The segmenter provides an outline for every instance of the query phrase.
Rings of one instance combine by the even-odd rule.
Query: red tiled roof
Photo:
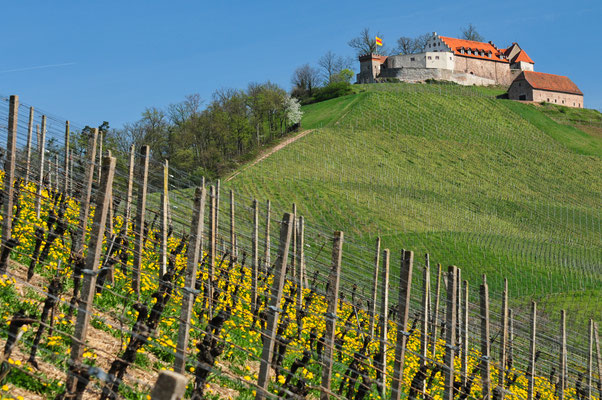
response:
[[[537,89],[583,95],[579,88],[568,77],[538,72],[528,71],[523,71],[515,80],[515,82],[521,80],[527,81],[532,88]]]
[[[508,62],[508,59],[501,59],[497,56],[504,53],[498,49],[491,43],[487,43],[462,39],[439,36],[440,39],[453,51],[454,55],[481,59],[494,60],[500,62]],[[483,56],[472,53],[474,50],[483,51],[485,55]],[[463,48],[466,50],[471,50],[471,54],[466,53],[462,54],[459,50]],[[491,57],[486,56],[488,52],[491,52]]]
[[[534,64],[534,61],[529,57],[525,51],[521,49],[521,50],[514,59],[513,61],[514,63],[519,62],[525,62],[529,63]]]

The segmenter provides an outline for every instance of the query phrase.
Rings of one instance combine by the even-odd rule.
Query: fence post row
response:
[[[142,258],[144,247],[144,242],[145,220],[147,192],[150,147],[145,145],[141,147],[138,155],[136,179],[138,183],[137,188],[137,198],[136,217],[134,223],[134,242],[135,240],[132,278],[132,288],[139,297],[140,291]]]
[[[267,395],[267,388],[269,380],[269,371],[273,354],[280,310],[279,308],[283,290],[286,273],[287,262],[292,234],[292,215],[289,213],[284,213],[280,231],[280,239],[278,253],[272,286],[270,292],[270,298],[267,310],[267,320],[266,327],[263,333],[264,340],[256,393],[256,400],[264,399]]]
[[[258,266],[259,262],[258,245],[259,238],[258,237],[259,229],[258,202],[255,198],[253,201],[253,224],[252,247],[252,251],[251,290],[251,309],[254,314],[257,309],[257,302],[258,280]]]
[[[186,350],[188,345],[190,321],[195,297],[195,288],[197,272],[197,267],[203,247],[204,214],[206,195],[206,190],[204,186],[196,188],[195,193],[192,219],[190,229],[190,240],[187,250],[187,261],[183,291],[182,302],[180,316],[180,321],[174,366],[174,372],[184,373],[186,359]]]
[[[82,355],[84,351],[87,333],[94,297],[99,264],[102,248],[107,215],[112,192],[112,187],[116,161],[115,157],[106,157],[104,164],[102,178],[98,192],[96,208],[85,263],[86,268],[83,272],[84,276],[82,288],[75,325],[74,338],[71,348],[69,374],[66,387],[66,395],[73,395],[77,384]],[[78,393],[76,398],[80,398],[83,393]]]
[[[456,325],[456,316],[457,310],[456,306],[457,294],[457,266],[449,266],[448,271],[447,299],[446,316],[446,350],[444,360],[445,368],[444,366],[445,375],[444,400],[454,400],[454,363],[456,338],[455,337],[456,331],[454,328]]]
[[[393,377],[391,387],[392,391],[390,399],[397,400],[401,399],[401,393],[405,361],[405,353],[407,343],[410,333],[406,331],[408,322],[410,301],[412,279],[413,261],[413,252],[402,250],[402,259],[400,275],[399,297],[398,304],[398,316],[399,320],[397,328],[397,342],[395,352]]]
[[[379,351],[379,358],[376,366],[377,372],[380,371],[381,378],[380,382],[377,382],[379,389],[380,396],[384,399],[386,395],[386,372],[387,360],[386,356],[387,352],[388,330],[388,302],[390,253],[389,249],[385,249],[383,255],[382,284],[379,326],[380,331],[379,340],[380,344]]]
[[[337,315],[338,297],[341,272],[342,254],[342,250],[344,235],[342,231],[335,231],[333,240],[332,261],[328,284],[328,290],[326,294],[327,310],[325,317],[325,337],[323,355],[323,362],[320,400],[326,400],[330,399],[330,393],[332,373],[332,368],[335,342],[334,341]]]

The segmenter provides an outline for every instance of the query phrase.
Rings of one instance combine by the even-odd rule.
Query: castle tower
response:
[[[380,73],[382,64],[387,60],[387,56],[383,56],[376,54],[371,53],[359,57],[360,65],[360,72],[357,76],[357,83],[374,83],[376,79]]]

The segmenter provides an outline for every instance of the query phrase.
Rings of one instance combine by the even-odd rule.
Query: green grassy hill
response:
[[[482,274],[486,273],[494,296],[502,290],[504,277],[510,278],[510,294],[519,306],[534,297],[548,312],[566,308],[571,318],[602,318],[602,219],[600,215],[602,192],[602,136],[594,134],[601,120],[600,113],[589,110],[571,110],[569,119],[564,108],[523,104],[494,98],[498,90],[442,85],[381,84],[361,86],[360,93],[306,106],[302,125],[315,131],[240,174],[225,186],[259,199],[271,199],[277,210],[288,209],[296,202],[300,214],[320,225],[343,230],[350,241],[371,247],[376,236],[382,237],[384,247],[392,248],[394,255],[402,248],[415,250],[419,261],[427,251],[433,262],[458,265],[474,288]],[[594,126],[589,133],[574,126]]]

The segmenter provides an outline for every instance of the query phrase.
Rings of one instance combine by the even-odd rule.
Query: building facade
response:
[[[568,77],[544,73],[529,71],[524,71],[513,81],[508,91],[508,99],[517,100],[539,102],[545,102],[557,104],[570,107],[583,108],[583,94],[576,84],[571,81]]]

